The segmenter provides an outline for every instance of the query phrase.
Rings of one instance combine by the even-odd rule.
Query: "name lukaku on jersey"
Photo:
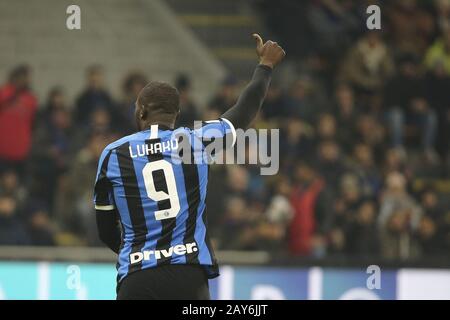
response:
[[[159,153],[166,152],[178,149],[178,139],[172,139],[165,141],[160,142],[145,144],[139,144],[134,147],[130,146],[129,149],[130,157],[133,158],[144,156],[148,156],[150,154],[154,154]]]
[[[167,248],[169,249],[153,250],[145,250],[141,252],[130,253],[130,264],[138,263],[144,260],[150,260],[153,255],[157,261],[163,257],[167,258],[173,256],[173,254],[177,255],[181,255],[190,254],[194,252],[198,251],[197,244],[194,242],[190,243],[177,245]]]

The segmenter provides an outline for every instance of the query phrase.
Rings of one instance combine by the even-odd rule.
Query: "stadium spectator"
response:
[[[425,65],[428,69],[433,69],[437,62],[442,64],[446,74],[450,76],[450,30],[445,30],[440,38],[437,39],[428,49],[425,55],[424,61]]]
[[[317,119],[317,115],[327,107],[323,97],[321,97],[319,91],[317,91],[318,87],[311,77],[307,75],[303,75],[291,85],[287,99],[287,114],[291,117],[296,117],[310,124],[314,123]]]
[[[40,201],[36,201],[31,203],[27,209],[27,232],[30,238],[30,244],[38,246],[52,246],[56,245],[55,236],[55,232],[53,229],[49,215],[45,205],[38,202]]]
[[[393,49],[397,52],[413,52],[416,54],[422,54],[426,49],[431,38],[435,31],[435,21],[430,11],[432,5],[422,1],[412,0],[400,0],[398,1],[392,1],[386,4],[384,11],[389,25],[389,35]]]
[[[359,25],[358,18],[355,14],[354,9],[355,3],[351,1],[321,0],[311,2],[308,8],[308,19],[312,29],[317,49],[319,50],[336,51],[343,48],[344,45],[349,43],[353,34],[357,33]]]
[[[450,88],[450,75],[446,73],[442,61],[437,61],[428,72],[425,79],[426,87],[426,96],[431,108],[435,110],[438,118],[437,143],[437,149],[443,158],[447,157],[450,151],[450,143],[448,138],[450,135],[450,96],[448,93],[448,88]]]
[[[37,100],[31,89],[31,69],[24,64],[13,69],[9,75],[8,82],[0,88],[0,167],[11,167],[17,169],[22,176],[24,173],[25,167],[25,163],[29,155],[31,146],[32,128],[34,123],[37,106]]]
[[[220,114],[224,113],[229,108],[234,104],[237,98],[238,81],[233,75],[228,75],[222,80],[221,85],[218,91],[208,104],[208,109],[216,110]]]
[[[123,100],[119,105],[118,115],[121,120],[119,124],[120,126],[120,132],[124,134],[130,134],[134,131],[136,127],[134,111],[135,109],[135,104],[138,94],[143,87],[148,83],[147,77],[143,74],[139,72],[132,72],[126,76],[122,84]]]
[[[256,225],[255,225],[257,213],[251,211],[245,199],[241,196],[229,196],[226,202],[226,210],[221,224],[220,233],[221,235],[219,244],[219,248],[226,250],[254,250],[258,248],[255,236]]]
[[[371,94],[376,93],[383,89],[384,82],[394,73],[394,64],[392,56],[388,47],[381,37],[380,33],[375,31],[370,31],[365,34],[349,51],[347,56],[341,65],[340,77],[340,81],[350,83],[359,93],[366,94]]]
[[[280,133],[280,143],[279,147],[280,152],[283,156],[280,160],[283,168],[290,168],[296,161],[298,159],[302,157],[307,157],[313,150],[313,130],[311,126],[297,118],[287,118],[285,121]]]
[[[14,198],[16,202],[16,206],[19,211],[25,207],[29,192],[29,189],[24,186],[21,182],[15,170],[11,169],[8,169],[0,173],[0,193],[4,195],[9,196]]]
[[[346,251],[348,255],[362,257],[373,257],[377,255],[379,243],[378,234],[376,224],[377,207],[373,201],[367,200],[362,203],[357,209],[355,214],[349,222],[346,228],[345,233],[347,241],[346,242]]]
[[[272,82],[270,86],[263,104],[262,113],[267,120],[278,120],[281,118],[289,116],[287,109],[286,102],[286,98],[283,91],[277,83]]]
[[[334,115],[339,129],[336,133],[336,139],[346,152],[350,152],[353,145],[356,133],[355,123],[357,123],[358,115],[362,110],[360,110],[360,106],[356,105],[353,89],[348,84],[339,84],[335,90],[335,100],[331,111]]]
[[[417,58],[411,55],[404,55],[399,62],[399,73],[389,81],[386,87],[385,99],[385,103],[388,109],[388,114],[390,129],[392,137],[392,146],[404,149],[403,137],[406,131],[405,128],[406,124],[411,125],[420,131],[421,142],[425,152],[430,160],[435,159],[434,147],[437,125],[437,119],[436,114],[429,104],[426,98],[426,87],[424,78],[419,72],[419,68]]]
[[[105,146],[112,141],[111,136],[107,136],[100,134],[92,134],[89,138],[85,147],[80,150],[74,157],[70,171],[60,185],[56,201],[57,220],[62,229],[77,236],[87,243],[92,245],[100,243],[97,237],[97,233],[95,221],[95,212],[92,203],[92,198],[91,189],[95,179],[98,159]]]
[[[178,126],[193,127],[195,121],[201,120],[197,105],[193,102],[191,95],[191,79],[185,74],[179,74],[175,80],[175,87],[179,90],[180,104],[181,111],[178,120]]]
[[[15,199],[11,196],[3,195],[0,194],[0,245],[26,245],[30,244],[29,238],[26,232],[24,225],[18,216],[17,203]]]
[[[361,143],[357,143],[354,147],[352,156],[347,163],[347,170],[357,177],[359,183],[359,187],[364,197],[373,198],[377,196],[381,188],[382,182],[382,178],[378,168],[376,164],[374,156],[373,151],[367,144]]]
[[[288,231],[289,243],[289,250],[291,254],[305,256],[312,255],[318,257],[322,257],[326,252],[326,233],[329,226],[330,219],[329,196],[326,189],[324,180],[319,177],[315,169],[309,163],[304,162],[297,164],[294,173],[295,182],[294,180],[290,199],[294,212],[293,217],[290,223]]]
[[[100,109],[103,109],[115,120],[117,116],[117,110],[112,98],[109,93],[105,88],[104,77],[104,72],[102,67],[98,65],[88,67],[87,72],[87,83],[86,87],[76,100],[74,120],[78,125],[84,126],[88,126],[92,113]]]
[[[377,222],[381,236],[381,252],[384,257],[389,258],[405,259],[417,256],[417,248],[412,241],[411,235],[413,231],[417,230],[421,221],[422,211],[420,207],[411,195],[406,191],[406,181],[403,175],[397,172],[392,172],[386,178],[386,186],[382,196],[380,211]]]
[[[343,175],[346,170],[346,166],[344,161],[343,161],[339,145],[333,140],[329,139],[330,140],[324,140],[318,144],[317,151],[317,167],[320,173],[323,177],[327,183],[327,185],[335,189],[336,189],[339,184],[340,177]]]
[[[449,30],[450,30],[450,1],[446,0],[435,0],[434,3],[434,12],[436,16],[436,20],[438,27],[438,29],[442,32]]]
[[[50,208],[52,208],[55,194],[60,176],[65,173],[69,166],[70,156],[74,150],[73,149],[71,114],[67,105],[65,94],[61,88],[53,88],[49,94],[47,104],[42,107],[33,137],[33,141],[32,156],[34,160],[30,165],[34,183],[32,183],[31,188],[34,197],[39,196],[46,204]],[[45,179],[47,188],[40,188],[40,182]]]

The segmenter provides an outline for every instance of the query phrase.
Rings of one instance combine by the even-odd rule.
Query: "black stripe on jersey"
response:
[[[176,217],[172,218],[160,220],[162,228],[161,233],[156,245],[156,250],[167,250],[170,248],[173,234],[173,230],[175,229],[176,225]],[[155,191],[168,191],[167,183],[162,170],[153,172],[153,180],[155,187]],[[160,160],[164,159],[162,153],[153,153],[155,154],[148,153],[148,161],[151,162]],[[169,199],[158,202],[158,210],[162,210],[170,208],[170,200]],[[161,258],[157,260],[157,265],[166,264],[170,263],[171,257],[166,257],[162,256]],[[157,139],[146,140],[145,142],[146,144],[161,143],[161,139],[157,138]]]
[[[119,248],[118,255],[120,256],[121,253],[125,243],[124,238],[125,234],[124,229],[125,231],[120,214],[117,209],[116,211],[117,217],[120,224],[121,239],[121,243]],[[116,268],[116,270],[119,270],[120,264],[119,259],[117,259]],[[120,276],[118,273],[116,279],[117,285],[120,281]]]
[[[197,165],[194,160],[194,151],[191,147],[191,161],[189,165],[182,161],[182,168],[184,177],[186,194],[187,198],[188,206],[188,217],[186,221],[186,229],[184,239],[184,243],[190,243],[195,242],[195,236],[197,213],[200,200],[200,189],[198,171]],[[199,263],[198,256],[199,249],[191,254],[186,256],[186,263]]]
[[[207,207],[205,207],[202,217],[206,232],[205,233],[205,242],[211,257],[212,263],[215,267],[217,264],[217,262],[214,251],[211,244],[209,234],[209,230],[207,216]],[[209,166],[208,169],[208,181],[209,179],[210,173]],[[205,201],[206,203],[206,198]]]
[[[109,151],[102,162],[101,167],[97,181],[95,185],[95,191],[96,197],[95,201],[97,205],[110,205],[109,193],[112,189],[112,185],[106,175],[109,161],[111,153],[111,151]]]
[[[146,241],[147,230],[146,221],[140,195],[140,192],[135,170],[132,158],[130,157],[129,148],[130,144],[127,142],[116,149],[117,156],[126,200],[134,234],[134,238],[132,244],[131,253],[140,252],[144,246]],[[130,264],[128,273],[130,273],[142,269],[142,262]]]

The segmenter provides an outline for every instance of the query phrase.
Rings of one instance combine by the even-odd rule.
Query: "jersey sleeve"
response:
[[[113,210],[115,207],[113,197],[113,190],[112,185],[110,181],[107,176],[108,165],[111,152],[110,150],[105,149],[102,153],[99,160],[96,178],[94,189],[94,204],[96,210]]]
[[[228,120],[224,118],[221,118],[216,120],[203,121],[201,127],[194,130],[195,136],[201,139],[204,143],[204,144],[216,139],[223,139],[225,148],[232,148],[236,142],[236,131],[232,123]]]

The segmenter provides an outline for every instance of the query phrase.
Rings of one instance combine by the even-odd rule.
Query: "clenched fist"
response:
[[[260,64],[266,65],[272,68],[276,65],[283,59],[285,55],[285,51],[275,42],[269,40],[264,43],[260,35],[255,33],[253,36],[256,40],[257,44],[256,45],[256,51],[260,59]]]

